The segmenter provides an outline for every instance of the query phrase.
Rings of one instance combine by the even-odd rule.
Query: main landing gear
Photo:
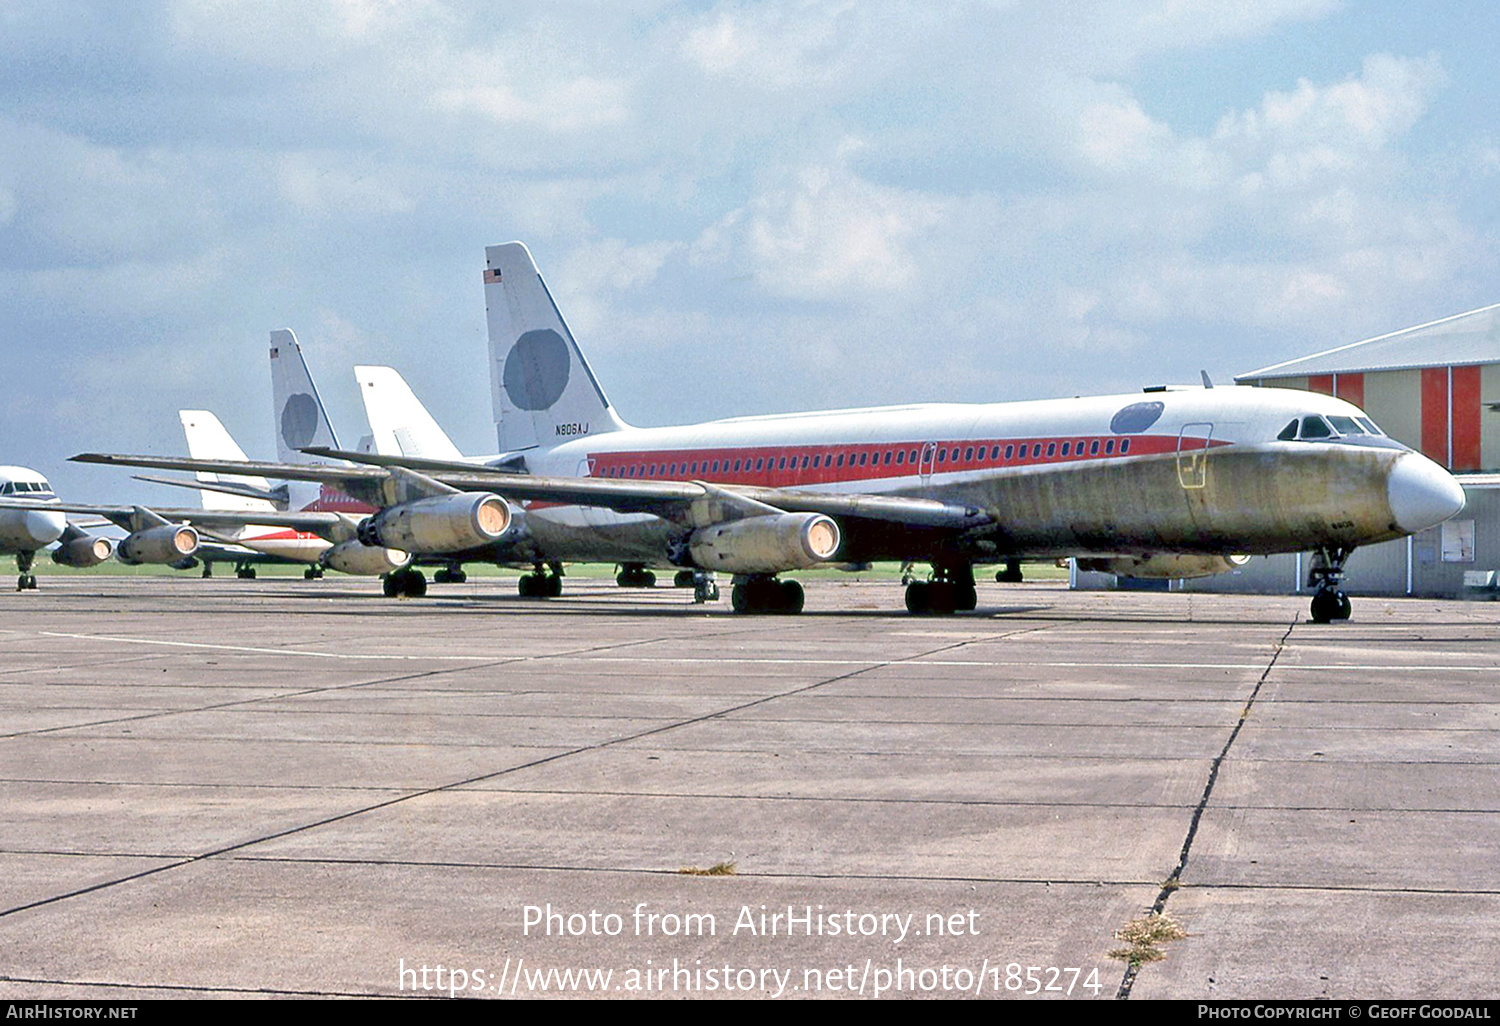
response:
[[[996,572],[995,579],[997,583],[1022,583],[1023,577],[1020,563],[1016,560],[1008,560],[1003,569]]]
[[[736,575],[731,592],[731,604],[736,613],[772,613],[797,614],[802,612],[804,605],[804,593],[801,584],[794,580],[781,581],[770,575],[756,574],[752,575]],[[713,585],[713,591],[717,595],[717,586]]]
[[[654,588],[656,580],[655,575],[640,564],[622,564],[616,578],[617,586],[624,588]]]
[[[969,563],[949,566],[935,564],[932,577],[929,581],[910,580],[906,588],[906,607],[911,614],[950,614],[957,611],[971,611],[977,607],[977,596],[972,567]]]
[[[530,598],[556,598],[562,594],[562,564],[554,563],[547,566],[537,562],[532,573],[523,575],[518,582],[518,591],[521,597]]]
[[[423,597],[427,590],[427,580],[420,571],[410,568],[406,568],[384,575],[383,580],[383,592],[386,597]]]
[[[460,584],[466,582],[467,576],[462,568],[461,564],[453,563],[434,572],[433,577],[433,583],[440,584]]]
[[[257,574],[254,566],[244,563],[238,563],[235,572],[237,578],[241,579],[250,580],[256,579]]]
[[[19,551],[16,556],[18,575],[17,591],[36,590],[38,586],[36,576],[30,572],[34,563],[35,552]]]
[[[1344,574],[1344,566],[1352,549],[1337,547],[1324,547],[1314,552],[1308,578],[1308,586],[1317,588],[1311,601],[1311,618],[1314,623],[1326,624],[1335,621],[1347,620],[1351,614],[1351,601],[1340,588]]]
[[[304,579],[309,581],[322,579],[324,575],[323,567],[316,565],[310,565],[304,571]]]

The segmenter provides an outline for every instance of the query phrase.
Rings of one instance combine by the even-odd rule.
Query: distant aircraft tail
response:
[[[434,459],[461,460],[462,454],[417,398],[399,373],[390,367],[356,366],[355,373],[373,437],[373,452],[383,455],[411,456]]]
[[[213,412],[200,410],[184,410],[179,413],[190,456],[195,459],[231,460],[246,461],[246,455]],[[237,494],[212,488],[200,489],[204,510],[234,512],[272,512],[277,508],[270,500],[246,494]],[[242,476],[221,476],[213,473],[199,472],[195,476],[198,481],[208,485],[224,485],[231,489],[237,487],[269,493],[272,488],[264,477]]]
[[[499,449],[502,453],[537,448],[546,449],[579,436],[618,430],[628,427],[615,413],[556,306],[526,247],[520,241],[486,248],[487,265],[484,274],[493,397]]]
[[[337,439],[302,354],[301,348],[291,330],[284,329],[270,332],[270,356],[278,456],[282,463],[307,463],[316,461],[298,450],[305,447],[316,446],[339,449]]]

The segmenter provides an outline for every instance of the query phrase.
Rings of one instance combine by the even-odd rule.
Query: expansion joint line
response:
[[[605,749],[721,718],[778,700],[797,696],[891,666],[918,661],[941,653],[962,649],[976,642],[971,639],[938,646],[931,650],[891,659],[876,661],[855,670],[672,723],[646,729],[631,734],[580,746],[514,766],[419,790],[287,828],[270,834],[238,842],[116,878],[0,910],[0,918],[70,899],[227,855],[270,841],[286,837],[425,797],[496,779],[582,754]],[[1049,625],[1008,632],[1001,637],[1009,638],[1049,629]],[[449,671],[425,671],[411,676],[418,677]],[[342,685],[332,690],[362,685]]]
[[[1161,916],[1171,895],[1179,888],[1201,820],[1216,784],[1220,770],[1251,713],[1260,692],[1276,665],[1298,621],[1294,619],[1276,644],[1270,659],[1247,699],[1223,747],[1213,761],[1201,796],[1193,812],[1177,864],[1164,882],[1149,914]],[[1140,966],[1132,962],[1126,968],[1116,999],[1128,1000]]]

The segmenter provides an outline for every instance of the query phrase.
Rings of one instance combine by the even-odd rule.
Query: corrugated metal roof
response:
[[[1500,363],[1500,303],[1332,349],[1236,376],[1236,382],[1337,373],[1353,373],[1440,366]]]

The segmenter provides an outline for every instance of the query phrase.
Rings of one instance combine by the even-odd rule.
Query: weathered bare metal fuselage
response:
[[[989,514],[987,525],[958,533],[861,519],[843,522],[843,561],[1139,556],[1146,553],[1257,554],[1370,544],[1404,535],[1387,500],[1391,470],[1399,459],[1424,459],[1388,439],[1365,439],[1366,443],[1279,441],[1276,435],[1288,419],[1316,410],[1358,411],[1334,398],[1287,390],[1231,388],[1153,394],[1149,405],[1138,395],[979,406],[914,407],[721,422],[689,428],[632,430],[568,443],[553,449],[536,473],[571,473],[615,464],[656,469],[651,454],[663,453],[655,477],[764,483],[791,489],[850,491],[928,498],[979,508]],[[689,528],[659,517],[576,507],[541,507],[525,511],[518,534],[495,549],[495,559],[515,562],[589,560],[667,565]],[[833,453],[845,444],[923,454],[907,474],[859,470],[831,480],[797,468],[800,453]],[[793,472],[770,477],[742,474],[710,472],[709,454],[742,452],[793,452]],[[930,451],[1003,450],[1000,441],[1016,450],[1055,449],[1034,459],[1001,458],[981,465],[937,463]],[[1123,408],[1131,405],[1162,408],[1146,430],[1113,433],[1110,424]],[[1102,438],[1112,451],[1083,451]],[[1136,445],[1127,454],[1114,443],[1130,438]],[[1080,448],[1065,459],[1060,439]]]

